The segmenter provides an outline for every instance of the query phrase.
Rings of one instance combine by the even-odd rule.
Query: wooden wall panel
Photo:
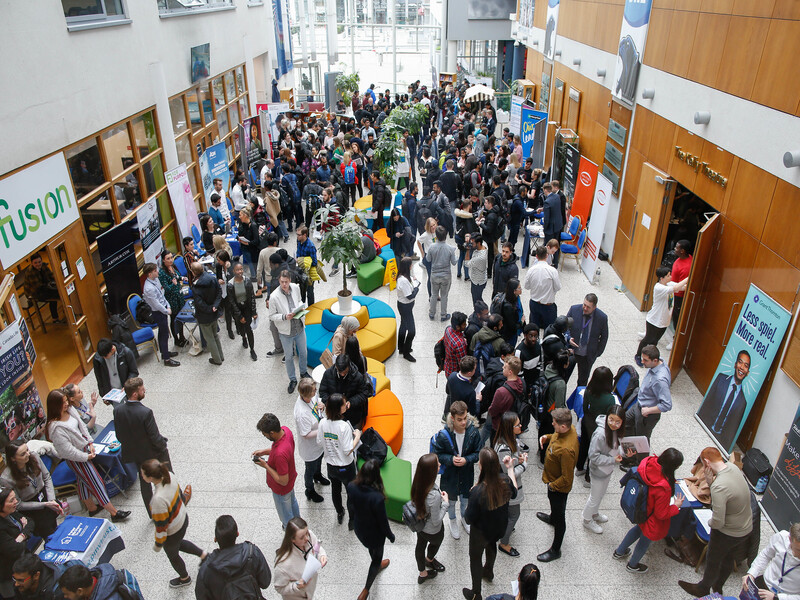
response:
[[[774,10],[772,15],[773,19],[779,19],[800,20],[800,3],[796,0],[776,0]]]
[[[776,20],[772,19],[770,26],[755,83],[752,100],[779,110],[793,114],[797,111],[800,94],[800,79],[797,75],[797,58],[800,54],[800,21]]]
[[[760,245],[756,257],[752,273],[752,283],[764,291],[769,290],[768,294],[783,306],[791,312],[800,280],[800,270],[784,260],[764,245]]]
[[[671,10],[675,8],[675,0],[653,0],[653,10],[658,9],[666,9]]]
[[[687,152],[696,157],[700,157],[702,153],[704,139],[684,129],[679,128],[673,147],[670,148],[670,168],[666,171],[690,190],[694,190],[697,177],[697,172],[694,166],[691,166],[677,157],[674,146],[679,146],[683,152]]]
[[[735,174],[732,174],[733,185],[726,209],[726,216],[751,235],[757,239],[761,239],[765,224],[772,200],[777,181],[775,176],[761,169],[742,159],[739,159]]]
[[[730,180],[734,156],[705,139],[701,156],[702,162],[708,163],[709,168]],[[693,192],[704,200],[718,211],[722,211],[727,190],[704,174],[701,170],[698,174]]]
[[[633,128],[628,130],[629,148],[638,151],[646,156],[649,151],[653,127],[654,113],[645,108],[640,105],[636,109],[636,114]]]
[[[706,13],[713,13],[730,15],[732,13],[734,5],[734,0],[702,0],[700,4],[700,11]]]
[[[713,87],[716,82],[723,51],[731,16],[723,14],[700,13],[692,47],[692,52],[689,67],[687,73],[688,78],[699,83]]]
[[[653,8],[651,14],[644,56],[644,63],[657,69],[665,69],[665,55],[669,40],[670,31],[674,12],[670,9]]]
[[[770,18],[774,10],[775,0],[734,0],[733,15],[750,16],[765,18]]]
[[[724,285],[736,293],[744,294],[748,291],[752,273],[752,268],[758,248],[759,242],[729,220],[723,217],[723,229],[716,252],[712,253],[710,264],[710,268],[720,279]]]
[[[719,340],[720,344],[727,340],[723,337],[727,328],[729,330],[734,319],[730,318],[734,303],[741,301],[745,294],[737,293],[724,284],[717,274],[712,272],[707,277],[706,287],[697,307],[697,323],[702,324],[702,328],[711,334],[714,339]],[[737,310],[741,307],[737,306]]]
[[[670,164],[675,151],[674,149],[676,133],[678,127],[672,122],[657,115],[653,114],[653,120],[652,131],[649,150],[647,155],[648,162],[669,173]]]
[[[547,2],[536,2],[534,8],[534,26],[537,28],[544,29],[546,28],[547,8]]]
[[[716,88],[726,92],[744,98],[751,98],[763,50],[770,24],[768,19],[752,17],[733,16],[731,19],[717,77]]]
[[[800,189],[782,180],[778,180],[762,236],[762,242],[791,264],[800,266],[800,235],[797,235],[797,216],[800,212]]]
[[[692,41],[695,37],[699,16],[697,12],[676,11],[673,14],[664,62],[664,70],[677,76],[686,78],[692,53]]]

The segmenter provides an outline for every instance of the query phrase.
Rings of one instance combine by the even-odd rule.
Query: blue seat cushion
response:
[[[561,252],[565,254],[570,254],[577,255],[578,253],[578,247],[570,244],[563,244],[562,242],[561,247]]]
[[[320,364],[320,359],[321,355],[330,342],[333,336],[333,332],[329,331],[322,324],[312,324],[305,327],[307,346],[307,364],[312,368]]]
[[[77,480],[75,473],[70,469],[66,461],[62,461],[51,474],[51,477],[54,487],[60,487],[66,485],[75,484]]]
[[[343,316],[332,313],[329,309],[324,309],[322,315],[321,320],[321,324],[324,328],[330,332],[334,332],[340,324]]]
[[[382,261],[384,266],[386,265],[389,260],[395,258],[395,254],[389,245],[384,247],[379,255]]]
[[[132,331],[131,333],[135,344],[139,344],[147,342],[154,339],[153,329],[149,327],[144,327],[144,328]]]
[[[354,298],[363,305],[367,305],[368,312],[370,319],[390,317],[391,318],[395,318],[396,316],[392,308],[387,304],[373,298],[363,297],[356,297]]]

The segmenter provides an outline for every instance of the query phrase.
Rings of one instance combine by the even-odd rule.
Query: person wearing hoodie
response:
[[[506,289],[507,284],[510,279],[519,279],[519,269],[517,263],[517,256],[511,243],[507,242],[503,244],[501,253],[494,260],[492,279],[492,298]]]
[[[684,496],[679,493],[675,494],[675,502],[671,504],[675,482],[675,472],[683,462],[683,454],[675,448],[668,448],[660,456],[654,455],[644,458],[638,466],[638,475],[648,487],[647,506],[648,519],[643,523],[635,525],[630,529],[612,555],[615,560],[627,560],[627,570],[632,573],[642,574],[648,571],[648,566],[640,562],[651,543],[664,538],[668,533],[671,519],[677,515],[684,501]],[[635,549],[631,551],[633,543],[637,541]]]
[[[513,355],[505,360],[502,373],[506,380],[495,392],[491,403],[488,409],[487,419],[484,425],[484,434],[482,439],[494,440],[503,414],[514,409],[515,400],[525,398],[525,386],[523,381],[519,376],[521,369],[521,360]]]
[[[237,523],[231,515],[222,515],[215,520],[215,540],[220,548],[210,553],[207,559],[201,563],[197,576],[195,594],[196,600],[222,600],[226,584],[235,578],[239,573],[246,572],[260,589],[267,589],[271,581],[271,573],[267,562],[261,550],[249,541],[237,544],[236,540],[239,535]],[[253,590],[258,596],[260,590]]]
[[[603,531],[601,524],[608,521],[607,517],[599,512],[599,506],[607,490],[615,466],[620,463],[623,458],[619,446],[620,434],[624,431],[625,411],[622,406],[612,404],[605,415],[596,416],[596,428],[591,436],[588,452],[589,464],[588,468],[591,475],[591,489],[589,497],[583,510],[583,526],[594,533],[602,535]]]
[[[59,587],[61,592],[66,600],[126,600],[128,596],[123,596],[119,591],[119,582],[116,569],[110,563],[100,563],[91,570],[82,564],[73,565],[67,568],[59,578]]]
[[[469,415],[467,405],[459,400],[451,404],[446,426],[435,435],[433,442],[433,450],[444,469],[441,475],[440,484],[441,490],[447,493],[449,498],[448,511],[450,532],[454,539],[460,539],[460,532],[456,518],[455,508],[457,501],[461,502],[460,508],[463,526],[469,535],[470,527],[464,520],[470,493],[474,480],[474,466],[477,462],[481,445],[480,435],[475,417]]]
[[[503,324],[503,320],[501,316],[496,314],[490,314],[485,324],[478,332],[474,334],[470,342],[469,350],[473,354],[478,343],[491,344],[494,352],[494,356],[500,356],[500,349],[502,345],[506,343],[501,334]]]
[[[484,209],[483,219],[479,221],[482,235],[487,244],[488,254],[488,268],[487,275],[492,278],[495,258],[497,251],[497,242],[500,238],[502,234],[502,220],[501,209],[495,196],[490,195],[485,197],[484,202],[485,211]]]
[[[474,312],[469,316],[468,321],[467,328],[464,333],[468,346],[469,346],[474,335],[484,327],[489,317],[489,309],[485,302],[481,300],[476,300],[474,303]]]

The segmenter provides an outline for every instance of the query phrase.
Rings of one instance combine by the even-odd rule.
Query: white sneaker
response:
[[[460,530],[456,519],[449,519],[449,525],[451,534],[454,539],[460,539]]]
[[[637,332],[637,336],[639,340],[643,339],[645,337],[646,333],[644,332]]]
[[[470,534],[470,525],[465,522],[462,517],[461,521],[461,525],[462,524],[467,534]]]
[[[666,347],[667,352],[668,351],[671,351],[673,347],[673,343],[671,341]]]
[[[587,520],[583,519],[583,526],[587,529],[594,533],[599,534],[603,534],[603,529],[598,523],[593,520]]]
[[[594,515],[593,517],[593,521],[597,523],[605,523],[608,521],[608,517],[606,515],[598,513],[598,514]]]

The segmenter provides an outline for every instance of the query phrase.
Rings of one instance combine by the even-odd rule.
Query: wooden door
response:
[[[654,272],[661,257],[662,242],[668,221],[676,186],[675,182],[665,173],[648,163],[644,163],[639,182],[631,236],[631,247],[627,259],[628,265],[625,284],[641,311],[646,309],[651,300],[651,291],[655,277]]]
[[[712,250],[716,240],[720,219],[717,213],[703,226],[698,235],[696,242],[689,279],[673,343],[673,348],[670,355],[669,366],[673,382],[682,368],[688,345],[692,339],[692,335],[699,310],[699,299],[704,289]]]
[[[48,245],[51,266],[63,304],[67,321],[79,358],[80,363],[85,375],[91,370],[96,345],[100,338],[108,336],[106,313],[101,297],[93,263],[88,251],[88,246],[80,222],[77,222],[51,241]]]

